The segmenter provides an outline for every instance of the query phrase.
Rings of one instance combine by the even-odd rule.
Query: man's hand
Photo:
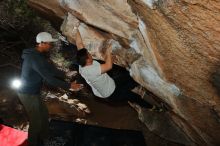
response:
[[[83,84],[79,84],[75,82],[77,81],[75,81],[71,83],[71,89],[69,90],[74,91],[78,91],[82,89],[83,88]]]

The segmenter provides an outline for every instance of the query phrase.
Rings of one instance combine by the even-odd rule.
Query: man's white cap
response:
[[[36,37],[36,41],[37,43],[48,42],[55,42],[59,40],[57,39],[52,38],[52,35],[50,33],[46,32],[40,32]]]

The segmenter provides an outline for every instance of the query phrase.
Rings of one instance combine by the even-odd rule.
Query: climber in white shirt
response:
[[[115,83],[114,81],[106,72],[112,69],[112,62],[110,50],[107,50],[105,62],[104,64],[100,64],[100,63],[92,59],[92,57],[87,51],[84,47],[83,49],[79,50],[77,54],[77,60],[80,65],[79,68],[79,72],[81,75],[91,87],[94,94],[98,97],[103,98],[107,98],[114,92],[115,88]]]
[[[142,106],[149,108],[153,107],[145,101],[137,94],[131,91],[131,89],[135,87],[137,84],[130,76],[128,71],[124,70],[119,74],[113,76],[114,72],[113,74],[110,70],[113,68],[112,56],[111,51],[111,46],[110,44],[106,50],[105,55],[105,59],[103,64],[101,64],[97,61],[93,59],[90,53],[84,47],[79,30],[77,33],[76,40],[76,44],[78,49],[77,56],[77,61],[79,65],[79,72],[81,75],[91,87],[94,94],[96,96],[100,98],[108,99],[111,101],[129,101],[137,103]]]

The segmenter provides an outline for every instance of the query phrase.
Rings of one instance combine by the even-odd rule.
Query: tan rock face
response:
[[[143,4],[138,2],[134,2],[133,5],[147,25],[148,26],[150,41],[159,57],[165,74],[168,79],[182,87],[186,94],[191,97],[197,99],[197,97],[204,100],[208,100],[213,99],[216,95],[209,81],[210,75],[216,68],[215,68],[218,63],[220,54],[219,38],[220,33],[218,31],[220,26],[219,21],[219,15],[216,13],[218,4],[210,3],[204,1],[200,3],[191,1],[180,2],[176,3],[171,1],[159,2],[158,10],[152,11]],[[208,9],[213,11],[205,11]]]
[[[212,85],[211,79],[213,73],[218,67],[220,51],[219,53],[220,46],[216,44],[220,43],[218,27],[220,27],[219,16],[216,12],[219,10],[219,3],[204,1],[200,2],[196,1],[182,1],[178,2],[172,1],[159,1],[156,9],[154,10],[150,9],[143,3],[139,1],[129,1],[130,5],[132,5],[133,9],[145,23],[148,29],[148,35],[156,57],[165,75],[166,79],[174,83],[182,90],[183,94],[188,95],[183,97],[179,96],[175,101],[176,111],[180,116],[187,120],[198,134],[209,144],[218,144],[220,140],[214,139],[217,131],[218,135],[220,130],[217,122],[219,118],[214,115],[218,113],[212,114],[210,112],[215,111],[213,107],[219,107],[219,95],[217,95],[216,90]],[[217,128],[213,131],[213,125]],[[208,120],[203,117],[209,117]],[[192,102],[194,106],[190,106]],[[202,110],[200,106],[204,106]]]
[[[133,33],[132,32],[137,28],[138,24],[136,15],[133,14],[130,7],[126,1],[126,0],[119,1],[113,0],[114,1],[107,0],[101,1],[91,0],[87,1],[79,0],[62,0],[60,1],[62,5],[65,9],[66,9],[72,14],[81,20],[100,29],[116,34],[122,37],[129,38],[130,38]]]
[[[102,52],[106,51],[103,47],[108,43],[112,44],[114,63],[118,64],[127,68],[130,72],[133,78],[148,90],[155,94],[159,99],[169,105],[171,109],[169,116],[175,122],[177,127],[181,127],[182,132],[191,140],[191,144],[198,144],[215,145],[220,144],[219,134],[220,136],[220,112],[220,97],[217,93],[218,88],[219,72],[217,71],[220,60],[220,3],[216,1],[180,0],[181,1],[169,0],[105,0],[101,1],[91,0],[87,1],[83,0],[51,0],[45,1],[29,0],[31,5],[47,15],[51,12],[55,15],[64,20],[61,30],[71,43],[75,43],[75,34],[73,30],[74,26],[78,27],[82,36],[83,42],[88,50],[92,53],[95,58],[102,59]],[[149,123],[146,120],[145,124]]]

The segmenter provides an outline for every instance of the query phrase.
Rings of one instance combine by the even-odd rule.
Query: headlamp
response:
[[[11,83],[11,87],[14,89],[19,89],[22,85],[22,83],[20,79],[16,78],[17,79],[13,79]]]

